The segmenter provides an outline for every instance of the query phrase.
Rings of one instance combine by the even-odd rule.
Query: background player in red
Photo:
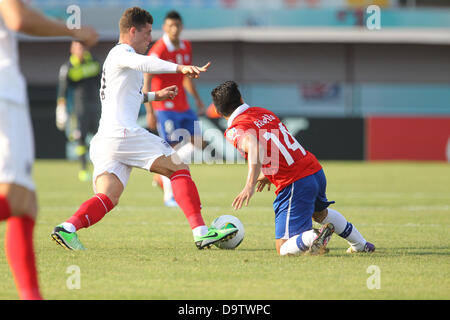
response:
[[[364,239],[357,229],[338,212],[327,207],[335,201],[328,201],[326,195],[326,178],[322,167],[314,155],[303,148],[287,129],[277,116],[267,109],[256,107],[251,107],[244,102],[236,82],[228,81],[215,88],[212,92],[213,101],[218,113],[228,120],[228,128],[225,133],[226,138],[247,158],[249,170],[245,187],[233,201],[232,206],[236,209],[240,209],[243,205],[247,205],[255,190],[260,192],[267,186],[270,191],[270,183],[276,186],[276,198],[274,202],[276,248],[279,255],[296,254],[307,252],[314,254],[327,252],[326,245],[333,232],[346,239],[351,246],[346,252],[371,252],[375,251],[375,246]],[[318,231],[312,228],[312,219],[324,226]]]
[[[178,88],[178,94],[173,100],[159,101],[153,101],[146,104],[148,126],[151,130],[156,128],[160,136],[176,149],[179,156],[184,162],[189,163],[195,148],[200,150],[204,148],[197,116],[201,115],[205,113],[205,107],[197,91],[193,80],[181,74],[146,74],[144,80],[144,92],[156,91],[175,84]],[[179,13],[175,11],[169,11],[165,17],[163,27],[164,34],[162,38],[155,42],[148,54],[157,57],[161,59],[179,64],[192,65],[192,51],[190,42],[179,38],[183,28],[182,18]],[[155,175],[155,181],[164,189],[164,201],[167,206],[176,206],[173,196],[170,182],[165,176]],[[186,91],[194,97],[197,107],[197,115],[191,110],[188,103],[187,98]],[[181,141],[179,134],[180,132],[188,139],[176,147]]]

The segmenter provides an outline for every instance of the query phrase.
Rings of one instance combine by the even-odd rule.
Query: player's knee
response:
[[[320,223],[327,217],[328,211],[329,210],[325,209],[321,211],[314,212],[312,216],[314,222]]]
[[[27,215],[35,218],[37,214],[37,205],[36,196],[34,192],[25,188],[21,186],[13,185],[7,185],[2,189],[2,194],[6,196],[8,200],[8,202],[12,216],[22,216]]]
[[[11,214],[13,216],[24,216],[26,215],[34,219],[36,219],[38,210],[36,201],[32,200],[28,201],[22,201],[14,199],[14,200],[10,201],[9,206],[10,204]]]
[[[175,172],[182,170],[189,170],[189,166],[183,162],[180,161],[179,163],[172,163],[172,165],[167,168],[166,169],[166,174],[164,174],[168,177],[172,176]]]
[[[119,203],[119,198],[121,197],[116,196],[112,196],[108,198],[112,201],[111,202],[115,208]]]

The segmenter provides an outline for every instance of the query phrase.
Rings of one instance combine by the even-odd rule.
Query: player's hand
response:
[[[57,128],[61,131],[64,131],[69,118],[66,107],[66,105],[62,104],[58,104],[56,110],[56,124]]]
[[[266,185],[267,187],[267,191],[270,191],[271,183],[269,179],[267,177],[263,176],[264,177],[258,178],[256,186],[256,191],[258,192],[262,192],[264,189]]]
[[[234,200],[232,204],[232,207],[236,210],[240,209],[243,205],[248,206],[249,201],[252,196],[253,196],[255,188],[250,186],[246,186],[241,192]]]
[[[211,63],[212,62],[208,62],[207,64],[202,67],[195,66],[179,65],[180,70],[180,74],[181,73],[189,77],[190,78],[199,78],[201,72],[206,72],[209,67]]]
[[[155,101],[172,100],[178,93],[178,87],[175,85],[171,85],[173,86],[170,86],[155,92]]]
[[[98,41],[99,36],[95,29],[89,26],[83,26],[79,29],[73,29],[74,35],[73,33],[74,38],[75,38],[80,41],[88,48],[94,46]]]

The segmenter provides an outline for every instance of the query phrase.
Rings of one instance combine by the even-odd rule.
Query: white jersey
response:
[[[112,137],[119,137],[126,134],[130,135],[134,131],[141,128],[137,123],[138,115],[143,99],[142,89],[144,80],[143,73],[176,73],[177,65],[157,58],[139,54],[130,46],[126,44],[117,44],[108,54],[103,66],[100,93],[100,97],[102,105],[102,111],[98,133]]]
[[[20,70],[19,66],[17,41],[13,32],[7,28],[0,14],[0,99],[14,102],[18,105],[23,106],[27,106],[26,82]]]

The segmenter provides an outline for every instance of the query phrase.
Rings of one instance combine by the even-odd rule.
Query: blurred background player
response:
[[[69,36],[84,41],[89,45],[93,45],[97,40],[98,36],[94,29],[85,27],[78,29],[68,29],[65,24],[47,18],[29,7],[20,0],[0,0],[0,221],[6,220],[7,225],[5,239],[6,256],[12,272],[20,299],[42,299],[39,287],[33,243],[33,234],[37,212],[37,204],[35,186],[32,177],[32,168],[34,160],[34,140],[29,110],[25,79],[19,69],[17,43],[14,32],[21,32],[35,36]]]
[[[190,163],[190,161],[195,149],[201,150],[204,147],[197,116],[205,114],[205,107],[197,91],[193,80],[181,74],[146,74],[144,82],[144,92],[156,91],[173,84],[177,85],[178,89],[178,94],[173,100],[161,101],[154,101],[146,104],[148,126],[151,130],[156,128],[160,136],[176,149],[179,156],[186,163]],[[185,40],[180,38],[183,27],[182,18],[178,12],[172,10],[166,14],[163,25],[164,36],[156,42],[147,54],[161,59],[179,64],[184,64],[188,65],[192,64],[192,50],[190,41]],[[164,192],[164,202],[166,206],[177,206],[173,196],[170,180],[166,177],[159,175],[154,175],[154,182],[162,188]],[[174,135],[175,129],[185,129],[189,134],[190,140],[180,144],[180,137]],[[197,108],[197,114],[190,109],[187,98],[186,91],[194,97]]]
[[[81,169],[78,174],[79,181],[87,181],[91,178],[87,168],[88,160],[88,145],[87,138],[89,134],[94,134],[97,132],[101,111],[99,95],[101,67],[99,63],[86,48],[84,44],[78,41],[72,41],[70,49],[71,54],[68,60],[60,68],[59,75],[58,92],[56,114],[56,124],[59,130],[63,131],[66,130],[69,141],[77,141],[76,152],[81,164]]]
[[[100,96],[102,103],[102,112],[99,129],[91,142],[90,156],[94,165],[93,184],[95,195],[83,203],[69,219],[55,227],[51,235],[56,242],[65,248],[73,250],[85,250],[75,231],[83,228],[87,228],[98,222],[117,205],[127,183],[133,168],[139,168],[169,177],[174,189],[174,197],[185,215],[191,228],[195,244],[200,249],[211,246],[215,242],[222,241],[235,236],[239,229],[233,228],[220,230],[207,227],[202,219],[200,198],[195,184],[191,177],[188,165],[182,162],[174,151],[165,140],[149,132],[137,124],[138,115],[142,102],[173,99],[177,93],[177,87],[173,85],[154,92],[142,94],[143,73],[178,73],[197,78],[201,72],[206,72],[210,63],[201,68],[168,62],[152,56],[146,56],[151,37],[153,18],[147,11],[134,6],[124,12],[119,23],[120,34],[119,43],[111,49],[103,65]]]
[[[277,116],[267,109],[256,107],[251,107],[245,103],[236,83],[232,81],[228,81],[214,88],[212,92],[213,101],[218,113],[228,120],[228,128],[225,133],[226,137],[248,160],[248,173],[246,185],[239,195],[234,199],[232,206],[236,209],[240,209],[243,205],[247,205],[256,188],[260,193],[267,185],[269,191],[271,182],[276,186],[275,192],[277,196],[274,202],[276,249],[279,255],[296,254],[307,252],[314,254],[327,252],[326,245],[333,232],[347,240],[351,247],[346,252],[371,252],[375,251],[375,246],[364,239],[357,229],[338,212],[327,207],[335,201],[328,201],[326,195],[326,178],[322,167],[314,155],[303,148],[287,129]],[[312,228],[312,218],[323,225],[319,232]]]

